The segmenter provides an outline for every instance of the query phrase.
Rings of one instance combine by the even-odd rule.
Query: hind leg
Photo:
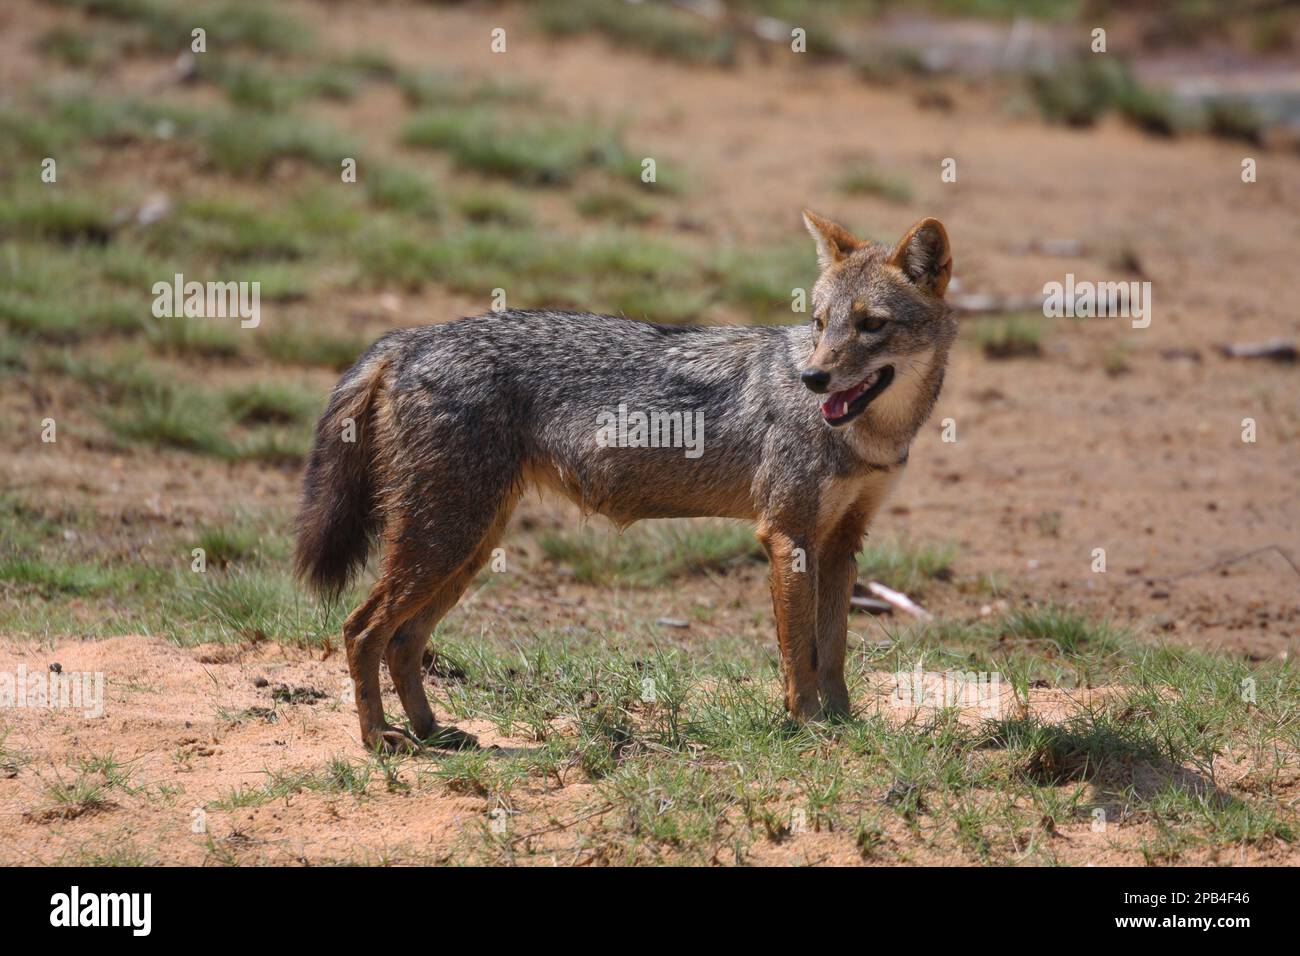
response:
[[[434,735],[437,725],[424,690],[421,667],[424,651],[431,633],[438,623],[455,605],[495,547],[513,509],[513,500],[502,505],[494,520],[492,526],[481,540],[473,555],[439,586],[429,602],[415,615],[399,628],[387,646],[385,656],[390,674],[416,737],[425,740]],[[467,734],[461,739],[451,735],[449,742],[472,745],[475,741]]]
[[[387,568],[366,599],[349,617],[342,627],[350,675],[352,679],[362,740],[367,748],[388,751],[409,749],[409,743],[400,732],[385,723],[380,692],[379,669],[380,661],[393,634],[422,604],[419,593],[394,569],[402,563],[391,556],[386,561]]]
[[[421,663],[427,642],[438,620],[451,604],[444,604],[440,613],[434,606],[440,603],[436,595],[432,602],[399,628],[386,648],[385,659],[403,707],[411,723],[412,731],[417,738],[424,739],[431,736],[436,727],[436,722],[424,691],[421,673]]]

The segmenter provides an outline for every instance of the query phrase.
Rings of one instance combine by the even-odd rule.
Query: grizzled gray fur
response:
[[[497,544],[519,495],[532,486],[554,491],[622,526],[643,518],[714,516],[754,520],[769,558],[788,709],[798,720],[849,713],[842,666],[855,555],[867,525],[906,464],[909,445],[937,401],[955,327],[942,298],[952,268],[946,233],[935,219],[920,221],[893,249],[859,241],[842,228],[806,212],[822,271],[813,289],[811,321],[783,327],[666,326],[586,313],[514,310],[392,332],[378,340],[341,379],[318,426],[304,484],[297,553],[298,571],[327,594],[341,591],[379,537],[384,551],[379,582],[343,626],[365,745],[389,749],[414,746],[411,736],[384,723],[378,684],[379,659],[386,659],[416,738],[426,740],[436,731],[417,666],[434,625],[450,609]],[[682,421],[703,423],[695,458],[681,449]],[[637,416],[663,425],[649,442]],[[464,736],[444,728],[437,740],[465,743]]]

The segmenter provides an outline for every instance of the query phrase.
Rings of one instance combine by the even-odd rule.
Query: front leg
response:
[[[820,715],[817,693],[818,650],[817,643],[817,559],[808,545],[808,538],[781,526],[764,522],[758,528],[758,536],[768,555],[771,566],[771,587],[784,680],[786,708],[797,721],[817,719]]]
[[[857,577],[856,556],[865,524],[858,515],[849,514],[824,545],[819,558],[817,589],[817,680],[823,712],[828,716],[849,717],[850,703],[844,675],[849,611],[853,584]]]

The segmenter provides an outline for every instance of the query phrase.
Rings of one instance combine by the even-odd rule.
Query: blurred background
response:
[[[47,634],[161,633],[182,642],[263,633],[319,643],[338,623],[301,595],[287,573],[288,530],[313,422],[337,376],[382,331],[486,311],[497,288],[511,307],[575,307],[665,322],[792,322],[791,291],[812,283],[815,257],[798,215],[807,206],[868,238],[892,242],[922,215],[942,218],[952,237],[962,334],[939,411],[920,439],[908,478],[875,529],[863,568],[947,614],[977,618],[1022,597],[1085,604],[1177,639],[1269,658],[1288,653],[1297,631],[1297,406],[1293,259],[1300,237],[1300,10],[1292,3],[939,0],[923,4],[736,0],[499,3],[12,0],[0,10],[0,420],[4,430],[0,632]],[[703,523],[634,528],[622,540],[563,505],[529,500],[518,514],[508,547],[525,571],[467,612],[475,622],[539,613],[588,622],[611,584],[625,589],[609,621],[668,614],[696,622],[689,638],[738,633],[769,640],[761,566],[748,529]],[[1153,323],[1042,318],[1041,288],[1070,274],[1093,281],[1150,281]],[[154,316],[152,286],[180,272],[189,280],[260,281],[261,323]],[[193,586],[188,554],[200,544],[215,572]],[[1282,339],[1252,359],[1223,352]],[[1094,548],[1107,549],[1107,573],[1092,571]],[[948,418],[958,441],[939,440]]]

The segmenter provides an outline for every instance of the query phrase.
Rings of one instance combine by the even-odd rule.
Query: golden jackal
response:
[[[811,322],[783,327],[665,326],[600,315],[549,311],[509,311],[387,333],[342,377],[317,428],[298,521],[297,568],[317,589],[337,595],[364,561],[376,537],[385,545],[379,580],[343,626],[363,740],[368,747],[391,749],[415,746],[412,736],[385,723],[380,696],[379,660],[385,659],[416,739],[428,740],[437,727],[422,685],[420,663],[429,635],[491,555],[523,490],[530,484],[552,489],[623,526],[644,517],[721,516],[754,520],[771,564],[771,582],[787,709],[798,720],[849,713],[844,675],[847,617],[857,551],[868,524],[906,465],[910,443],[937,401],[956,324],[943,300],[952,265],[947,232],[935,218],[919,221],[893,248],[858,240],[842,227],[805,211],[821,271],[813,289]],[[599,422],[620,406],[704,415],[705,429],[699,455],[598,439]]]

